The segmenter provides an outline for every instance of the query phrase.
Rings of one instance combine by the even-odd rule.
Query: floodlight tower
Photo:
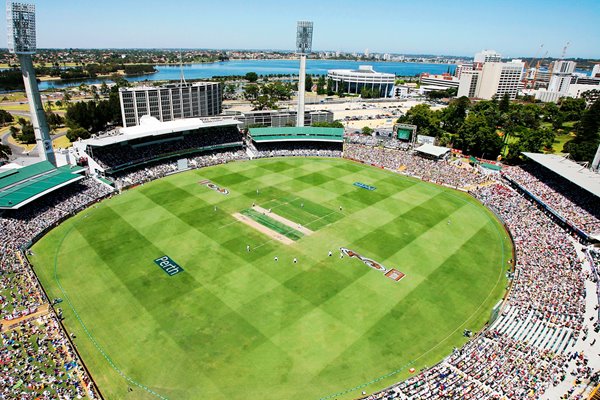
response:
[[[309,21],[298,21],[297,26],[296,51],[300,57],[300,66],[298,90],[298,98],[297,127],[304,127],[305,99],[304,101],[305,93],[306,61],[307,54],[311,53],[313,30],[313,22]]]
[[[31,120],[34,130],[39,155],[56,166],[56,159],[53,150],[46,118],[37,83],[31,54],[35,54],[36,48],[35,5],[24,3],[7,1],[8,48],[11,53],[16,54],[19,59],[28,101],[30,106]]]

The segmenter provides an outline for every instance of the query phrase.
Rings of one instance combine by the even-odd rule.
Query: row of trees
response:
[[[244,97],[251,102],[256,110],[273,109],[277,109],[277,102],[283,100],[287,100],[291,99],[293,91],[292,90],[292,85],[284,82],[276,81],[259,86],[258,84],[254,83],[249,84],[244,87]]]
[[[110,89],[108,100],[100,100],[96,99],[86,102],[78,102],[69,104],[65,115],[66,125],[69,129],[66,133],[69,140],[74,141],[78,139],[87,139],[94,133],[104,130],[108,125],[120,124],[121,115],[118,91],[119,85],[117,84]]]
[[[600,117],[600,104],[597,100],[587,111],[585,99],[564,98],[559,105],[551,103],[534,103],[512,102],[505,96],[500,100],[480,101],[472,104],[467,97],[456,98],[447,108],[433,111],[429,105],[420,104],[412,108],[403,116],[397,122],[417,125],[419,134],[433,136],[439,139],[441,144],[448,145],[461,150],[468,154],[494,159],[504,151],[507,160],[515,162],[519,160],[523,151],[534,152],[551,151],[555,140],[555,134],[565,134],[564,124],[568,121],[576,135],[564,147],[563,151],[568,152],[577,160],[591,160],[600,139],[598,128]]]

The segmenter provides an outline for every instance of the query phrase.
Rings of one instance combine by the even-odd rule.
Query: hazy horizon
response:
[[[296,20],[313,20],[315,25],[313,44],[314,51],[335,51],[364,53],[367,48],[372,53],[468,57],[483,49],[495,49],[505,58],[541,56],[548,50],[548,57],[559,58],[566,43],[571,42],[565,58],[600,58],[600,33],[596,28],[600,15],[600,0],[576,0],[570,3],[559,0],[535,0],[524,3],[514,0],[500,2],[468,0],[452,3],[430,0],[416,2],[375,0],[368,2],[353,0],[306,1],[302,3],[283,4],[274,0],[213,2],[186,0],[168,3],[156,0],[106,1],[100,2],[73,0],[31,1],[37,8],[37,40],[39,49],[177,49],[260,50],[288,51],[294,49]],[[0,47],[6,47],[6,36],[1,34]],[[6,23],[2,18],[0,29],[6,30]]]

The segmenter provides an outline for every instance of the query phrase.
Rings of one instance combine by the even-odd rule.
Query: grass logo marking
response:
[[[396,281],[400,281],[405,275],[404,273],[395,269],[388,269],[381,264],[371,259],[364,257],[358,253],[352,250],[342,247],[339,250],[350,258],[357,258],[360,260],[366,265],[371,268],[381,272],[387,277]]]
[[[170,276],[173,276],[179,273],[184,271],[182,267],[181,267],[169,257],[165,255],[161,257],[154,260],[155,263],[165,272]]]
[[[230,193],[228,189],[222,188],[208,180],[203,180],[197,183],[206,186],[211,189],[219,193],[224,195],[228,195]]]
[[[371,191],[377,190],[376,189],[376,187],[372,186],[359,182],[355,182],[353,185],[358,187],[364,189]]]

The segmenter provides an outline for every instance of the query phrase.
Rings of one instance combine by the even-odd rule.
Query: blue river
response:
[[[222,62],[183,65],[185,78],[189,80],[206,79],[216,76],[225,76],[244,75],[249,72],[255,72],[259,75],[281,74],[286,75],[297,75],[299,68],[299,60],[238,60]],[[452,64],[410,63],[388,62],[368,62],[325,60],[309,60],[307,62],[307,73],[315,75],[326,74],[328,69],[357,69],[359,65],[372,65],[377,72],[393,73],[399,76],[414,76],[425,72],[435,74],[448,72],[453,73],[456,66]],[[180,66],[156,66],[157,72],[151,74],[126,78],[130,81],[145,81],[180,80]],[[40,90],[77,86],[82,83],[91,84],[101,83],[103,79],[90,79],[86,80],[54,81],[41,82],[39,86]]]

